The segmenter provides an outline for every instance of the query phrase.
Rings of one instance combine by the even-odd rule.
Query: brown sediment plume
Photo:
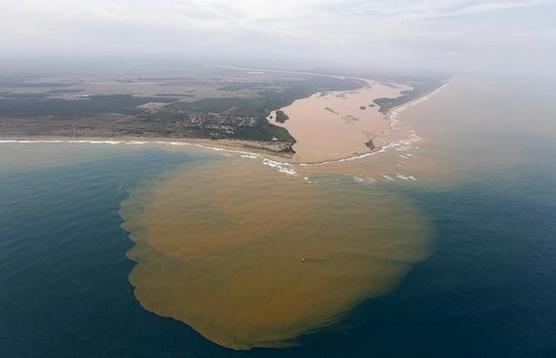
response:
[[[185,322],[211,341],[235,349],[248,349],[254,347],[279,347],[292,344],[296,337],[335,322],[348,310],[365,298],[383,293],[394,287],[412,264],[424,258],[427,253],[428,225],[415,207],[401,196],[352,183],[337,186],[333,183],[306,184],[298,178],[281,174],[253,160],[229,159],[216,161],[173,173],[160,181],[140,188],[122,203],[123,228],[129,231],[135,244],[127,255],[137,263],[129,275],[136,297],[147,310]]]

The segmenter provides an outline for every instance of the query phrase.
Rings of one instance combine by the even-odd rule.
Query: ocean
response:
[[[256,159],[184,147],[66,143],[0,143],[0,356],[5,357],[258,357],[474,357],[550,357],[556,355],[556,179],[555,105],[546,95],[551,86],[522,80],[455,79],[441,92],[399,114],[400,121],[412,124],[421,139],[411,157],[402,154],[403,176],[361,177],[380,157],[352,161],[347,171],[313,170],[308,180],[278,171]],[[360,166],[358,176],[351,175],[352,166]]]

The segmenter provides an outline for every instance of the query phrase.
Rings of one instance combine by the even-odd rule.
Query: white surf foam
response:
[[[264,158],[262,162],[263,165],[266,165],[270,167],[275,168],[280,172],[285,174],[292,175],[296,176],[297,174],[293,165],[287,163],[271,160],[267,158]]]
[[[352,176],[353,180],[357,183],[364,184],[371,184],[376,182],[376,179],[369,177]]]

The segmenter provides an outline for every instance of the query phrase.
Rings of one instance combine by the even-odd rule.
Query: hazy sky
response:
[[[360,68],[384,66],[433,69],[530,67],[535,64],[535,70],[552,68],[556,60],[556,2],[548,0],[443,0],[209,0],[0,0],[0,57],[51,57],[118,56],[143,57],[206,58],[225,62],[230,59],[240,59],[312,64],[316,66],[342,65]]]

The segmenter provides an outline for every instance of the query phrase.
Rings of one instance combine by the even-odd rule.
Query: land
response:
[[[399,96],[392,98],[379,98],[374,100],[370,107],[375,107],[375,105],[379,107],[379,112],[386,114],[395,107],[400,106],[417,98],[424,96],[429,93],[430,93],[442,85],[446,81],[440,80],[414,78],[410,78],[408,79],[403,79],[403,83],[409,83],[412,88],[408,90],[402,90]],[[388,85],[392,86],[392,84],[387,82],[386,83],[382,82],[383,85]]]
[[[281,110],[277,110],[276,113],[276,121],[280,123],[284,123],[285,121],[289,119],[289,117]]]
[[[24,77],[0,78],[0,137],[30,137],[112,138],[121,137],[181,139],[225,140],[241,143],[243,147],[258,147],[287,156],[293,154],[292,145],[296,142],[286,129],[271,124],[265,119],[270,112],[319,91],[359,88],[362,84],[359,80],[269,72],[254,72],[210,66],[195,66],[183,72],[151,75],[120,74],[47,77]],[[278,118],[285,121],[287,117],[280,113]]]
[[[0,136],[4,138],[102,138],[109,139],[120,138],[150,140],[187,140],[206,141],[216,146],[237,146],[251,150],[258,150],[286,157],[293,157],[296,140],[283,124],[290,119],[283,109],[299,99],[306,98],[318,93],[322,96],[332,92],[341,98],[365,86],[365,81],[352,77],[342,77],[279,71],[254,71],[203,65],[192,65],[183,71],[145,74],[127,73],[0,77]],[[371,108],[377,105],[381,114],[438,86],[436,82],[413,81],[412,90],[402,91],[399,98],[377,98],[371,105],[362,102]],[[349,122],[356,121],[356,116],[344,118]],[[274,122],[267,118],[275,115]],[[326,108],[333,114],[334,109]]]

